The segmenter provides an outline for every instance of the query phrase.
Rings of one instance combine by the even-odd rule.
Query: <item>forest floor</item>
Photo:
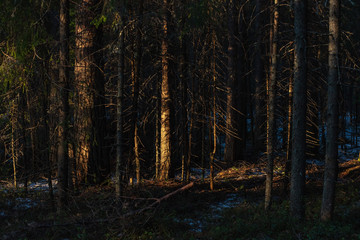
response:
[[[196,179],[189,185],[177,181],[160,183],[146,181],[139,185],[128,188],[121,202],[121,206],[115,201],[113,184],[109,182],[101,186],[91,187],[71,197],[68,209],[60,213],[55,210],[45,190],[32,188],[27,193],[4,186],[0,187],[0,239],[98,239],[205,239],[360,239],[360,162],[356,159],[340,163],[337,187],[335,215],[333,222],[321,223],[319,217],[322,190],[323,166],[314,162],[307,164],[306,191],[306,219],[302,222],[297,222],[288,217],[288,193],[284,188],[284,176],[281,166],[285,164],[279,160],[275,165],[274,192],[272,208],[268,213],[263,210],[264,188],[264,164],[245,164],[237,168],[232,168],[218,172],[215,178],[215,189],[210,192],[208,179]],[[183,186],[187,186],[185,190],[179,191]]]

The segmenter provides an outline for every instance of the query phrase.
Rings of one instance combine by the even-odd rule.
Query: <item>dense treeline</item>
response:
[[[3,0],[0,5],[0,77],[0,127],[1,175],[3,179],[13,179],[15,186],[44,176],[50,180],[57,177],[59,206],[66,205],[67,195],[91,184],[99,184],[115,176],[116,190],[118,198],[129,183],[140,185],[144,178],[163,181],[175,178],[188,182],[194,168],[200,168],[204,179],[210,172],[210,188],[214,189],[214,175],[217,170],[237,166],[244,162],[267,161],[265,208],[271,208],[274,160],[283,159],[284,187],[290,189],[291,213],[298,218],[304,218],[305,159],[326,159],[325,181],[323,198],[322,219],[327,220],[332,217],[338,146],[357,145],[356,131],[347,132],[350,128],[357,129],[359,110],[357,94],[360,30],[357,24],[360,5],[352,1],[343,1],[341,7],[338,0],[323,1],[285,0],[263,1],[175,0],[143,0],[125,1],[99,0],[17,1]]]

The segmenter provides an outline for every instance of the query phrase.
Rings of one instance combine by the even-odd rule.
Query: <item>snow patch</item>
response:
[[[211,206],[211,209],[214,211],[212,212],[218,213],[224,210],[225,209],[232,208],[240,204],[244,201],[238,194],[232,193],[230,194],[228,194],[226,200],[217,203]]]
[[[49,189],[48,180],[46,179],[41,179],[41,180],[28,184],[28,190],[39,191],[48,191]],[[53,178],[52,183],[53,188],[55,188],[58,183],[58,180]],[[18,185],[20,188],[24,188],[26,186],[22,183]]]
[[[26,210],[37,206],[38,204],[36,202],[29,198],[16,198],[15,202],[16,204],[14,208],[14,210]]]

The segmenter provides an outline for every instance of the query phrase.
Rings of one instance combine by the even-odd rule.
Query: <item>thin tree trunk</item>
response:
[[[170,133],[171,135],[170,126],[170,104],[171,98],[170,98],[169,75],[169,69],[168,36],[168,21],[167,17],[168,5],[168,0],[163,0],[162,15],[162,27],[163,35],[161,47],[162,76],[161,93],[161,127],[160,134],[161,132],[160,146],[160,150],[161,154],[160,159],[160,167],[159,180],[167,180],[169,176],[171,154]]]
[[[134,65],[133,99],[133,104],[132,115],[133,113],[132,122],[133,146],[133,151],[135,170],[136,175],[137,183],[141,183],[140,174],[140,156],[138,128],[138,109],[139,93],[139,89],[141,74],[142,47],[142,33],[141,33],[143,14],[143,5],[144,1],[140,0],[139,4],[139,8],[138,15],[136,23],[136,38],[135,43],[136,47],[134,59],[135,61]]]
[[[287,138],[286,145],[286,159],[285,168],[284,187],[284,191],[287,192],[289,188],[291,165],[291,152],[292,144],[291,137],[292,125],[292,121],[293,107],[292,109],[293,101],[293,79],[291,76],[289,80],[288,97],[288,114],[287,129],[287,133],[286,140]]]
[[[233,0],[227,0],[228,28],[228,46],[227,61],[228,59],[227,67],[228,71],[226,91],[227,96],[226,109],[226,129],[225,144],[224,159],[227,165],[230,166],[234,163],[234,147],[235,141],[234,120],[234,101],[235,103],[234,94],[236,73],[235,62],[236,49],[235,42],[235,33],[234,10],[234,4]]]
[[[329,44],[328,48],[329,54],[329,60],[328,58],[329,65],[328,80],[327,121],[326,123],[327,127],[325,167],[325,171],[323,193],[321,211],[321,220],[326,221],[331,220],[333,216],[335,193],[335,189],[337,178],[337,174],[338,140],[339,105],[338,100],[338,88],[339,76],[338,72],[339,44],[339,15],[340,7],[339,0],[330,0],[329,19]]]
[[[271,206],[272,193],[273,177],[274,155],[276,138],[275,133],[275,105],[277,78],[277,50],[278,28],[278,20],[279,16],[278,7],[278,0],[274,0],[274,10],[272,18],[272,36],[270,41],[271,45],[271,54],[270,73],[268,95],[268,121],[267,158],[267,168],[265,190],[265,209],[269,210]]]
[[[60,209],[62,209],[67,202],[68,182],[68,165],[69,159],[68,152],[68,125],[69,105],[68,101],[69,79],[69,49],[68,45],[69,35],[69,26],[70,22],[69,7],[69,0],[60,0],[60,51],[59,74],[59,82],[58,86],[60,99],[59,113],[58,138],[59,143],[58,148],[57,154],[58,166],[58,190],[59,194],[58,203]]]
[[[15,137],[16,131],[15,133],[16,128],[16,124],[15,109],[15,100],[12,100],[11,107],[11,154],[13,166],[13,184],[15,187],[16,188],[18,187],[17,176],[17,150],[15,149],[16,143],[16,135]]]
[[[295,16],[294,20],[295,36],[294,67],[294,84],[293,107],[292,150],[291,177],[290,204],[290,210],[291,214],[294,218],[301,219],[304,217],[304,198],[305,176],[306,126],[306,96],[307,69],[306,46],[306,34],[307,30],[306,23],[306,0],[295,0],[294,5],[294,12]]]
[[[265,130],[264,125],[265,127],[264,121],[265,123],[264,114],[264,100],[263,96],[264,88],[264,79],[263,81],[264,73],[262,55],[262,35],[261,31],[262,23],[262,16],[261,12],[262,8],[262,0],[256,0],[256,34],[257,34],[255,50],[255,58],[254,62],[255,68],[255,115],[254,126],[255,130],[254,132],[255,136],[254,143],[255,152],[257,153],[260,151],[264,150],[264,135]]]
[[[186,55],[187,49],[187,36],[184,36],[181,41],[181,54],[180,65],[181,79],[182,97],[181,95],[182,100],[181,104],[182,112],[182,121],[181,119],[182,127],[182,169],[181,180],[185,182],[186,174],[186,166],[188,157],[189,147],[189,140],[188,123],[187,100],[188,85],[187,84],[188,79],[187,76],[187,72],[188,64],[186,63],[187,57],[187,53]],[[184,22],[185,21],[185,17],[183,16],[182,18]]]
[[[210,153],[210,190],[214,190],[214,161],[216,152],[217,144],[216,120],[216,54],[216,34],[214,30],[212,33],[212,61],[211,65],[212,71],[213,85],[212,90],[213,90],[212,94],[213,106],[212,127],[213,131],[212,135],[213,139],[213,148],[211,152]]]
[[[124,27],[125,13],[124,9],[125,7],[123,1],[121,1],[120,9],[119,30],[118,28],[119,33],[118,48],[118,64],[117,95],[117,109],[116,116],[117,120],[116,129],[116,190],[116,197],[119,202],[122,191],[122,186],[123,168],[122,170],[123,164],[123,150],[122,146],[123,134],[123,100],[124,78],[124,74],[125,70],[124,63],[124,51],[125,47],[124,38]]]

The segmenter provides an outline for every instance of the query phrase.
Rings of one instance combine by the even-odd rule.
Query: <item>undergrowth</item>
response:
[[[197,239],[202,240],[271,239],[360,239],[360,204],[359,183],[354,182],[345,184],[338,185],[337,190],[335,214],[333,221],[324,223],[319,221],[319,216],[321,204],[321,186],[307,185],[306,206],[306,219],[301,222],[295,221],[289,217],[289,201],[284,197],[276,197],[270,211],[265,213],[262,202],[262,189],[258,189],[255,196],[240,196],[245,200],[235,206],[214,214],[210,210],[211,205],[226,198],[226,194],[222,192],[189,192],[181,194],[164,202],[157,207],[137,215],[122,219],[111,219],[111,218],[127,212],[119,212],[115,205],[113,192],[94,189],[74,199],[69,210],[59,215],[44,200],[48,196],[25,196],[37,199],[38,203],[36,207],[27,210],[14,212],[14,205],[9,205],[8,202],[26,195],[22,192],[1,192],[0,207],[12,216],[0,217],[0,222],[6,223],[0,226],[1,237],[8,236],[12,239],[70,239],[83,240],[87,239],[132,240],[185,240]],[[45,222],[55,226],[32,229],[28,227],[34,222]],[[97,222],[98,218],[111,220],[104,222]],[[75,225],[67,224],[74,221]]]

